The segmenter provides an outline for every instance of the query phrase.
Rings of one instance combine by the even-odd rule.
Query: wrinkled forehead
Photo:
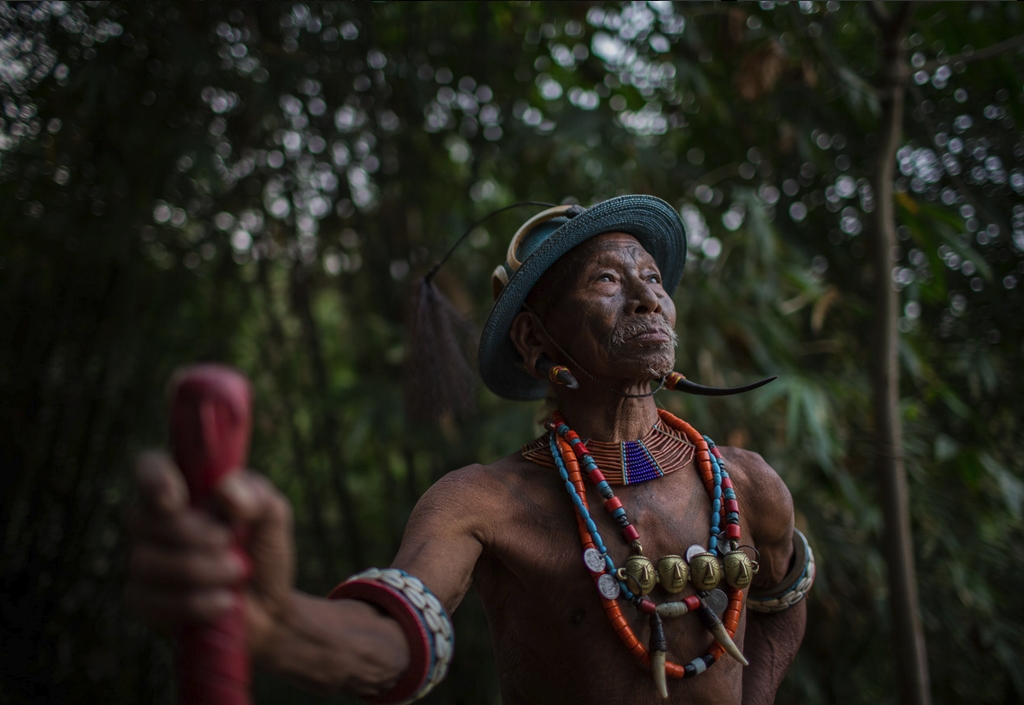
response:
[[[560,278],[572,277],[578,274],[588,265],[600,263],[610,263],[623,259],[657,267],[655,260],[642,246],[634,236],[621,232],[611,232],[595,236],[571,250],[556,262],[545,276],[552,273]]]
[[[634,236],[621,232],[608,232],[591,238],[570,250],[560,258],[542,275],[527,298],[527,302],[531,307],[544,306],[561,296],[589,265],[620,260],[624,257],[657,268],[657,263]]]
[[[623,232],[609,232],[594,237],[578,246],[564,256],[569,257],[574,255],[584,262],[600,259],[602,254],[607,253],[623,254],[629,257],[653,261],[653,257],[648,253],[634,236]]]

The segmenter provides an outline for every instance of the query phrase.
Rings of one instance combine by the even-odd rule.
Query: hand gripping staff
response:
[[[246,464],[251,426],[251,392],[248,380],[238,371],[222,365],[202,364],[179,369],[171,379],[170,436],[173,455],[187,482],[193,507],[211,511],[210,495],[226,477],[242,468]],[[186,625],[179,634],[176,657],[181,705],[250,705],[249,688],[250,676],[241,590],[241,586],[235,588],[235,600],[230,610],[212,623]],[[234,549],[247,567],[249,563],[236,535]]]

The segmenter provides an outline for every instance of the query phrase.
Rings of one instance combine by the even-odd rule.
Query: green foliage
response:
[[[881,519],[876,493],[867,362],[877,322],[870,315],[870,282],[890,276],[903,295],[901,396],[922,611],[936,702],[1020,702],[1024,693],[1016,658],[1024,649],[1024,609],[1014,591],[1022,563],[1024,478],[1019,444],[1024,260],[1022,101],[1019,44],[989,56],[983,50],[1022,34],[1024,19],[1014,3],[940,3],[917,8],[907,37],[912,81],[895,186],[901,246],[890,272],[872,272],[865,232],[876,203],[868,180],[877,145],[877,36],[861,4],[845,3],[324,3],[3,4],[0,61],[0,120],[0,398],[7,424],[0,455],[4,643],[17,644],[4,663],[0,702],[170,702],[168,645],[133,622],[120,604],[125,544],[118,520],[130,496],[130,459],[138,449],[163,442],[163,385],[175,366],[199,359],[227,360],[250,374],[257,394],[253,461],[296,505],[300,587],[320,594],[359,567],[390,562],[413,502],[431,482],[453,467],[503,456],[537,433],[537,409],[479,394],[477,414],[429,427],[406,420],[402,406],[406,302],[412,283],[475,218],[518,199],[590,202],[624,192],[653,192],[681,209],[691,254],[678,296],[679,370],[705,384],[735,384],[773,372],[782,379],[745,399],[664,398],[663,403],[721,442],[759,450],[787,480],[820,563],[806,640],[779,702],[895,702]],[[479,227],[438,276],[439,287],[475,322],[486,317],[490,274],[524,213],[514,211]],[[481,607],[470,601],[456,615],[459,645],[452,675],[430,702],[497,702],[494,667],[477,665],[488,644]],[[261,677],[258,701],[300,700],[291,685]]]

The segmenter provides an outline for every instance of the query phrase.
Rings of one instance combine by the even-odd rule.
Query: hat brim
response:
[[[496,395],[513,400],[529,400],[543,398],[548,381],[533,377],[524,370],[520,357],[509,339],[509,331],[513,320],[521,310],[529,293],[547,270],[560,258],[574,248],[597,235],[612,232],[622,232],[633,236],[655,260],[659,268],[665,290],[671,295],[681,279],[686,257],[686,240],[679,214],[672,206],[657,197],[642,195],[627,195],[603,201],[575,216],[551,234],[514,272],[497,298],[482,331],[478,355],[480,370],[483,381]]]

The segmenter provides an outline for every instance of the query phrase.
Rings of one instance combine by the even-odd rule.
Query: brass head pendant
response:
[[[759,564],[742,550],[738,549],[726,553],[723,560],[724,575],[727,583],[733,588],[745,589],[751,584],[753,577],[759,570]]]
[[[660,559],[657,564],[657,570],[659,581],[663,589],[673,594],[681,592],[689,581],[690,570],[685,560],[680,555],[669,555]]]
[[[723,567],[717,556],[710,552],[706,551],[692,557],[690,561],[691,581],[698,590],[710,591],[718,587],[723,577]]]

